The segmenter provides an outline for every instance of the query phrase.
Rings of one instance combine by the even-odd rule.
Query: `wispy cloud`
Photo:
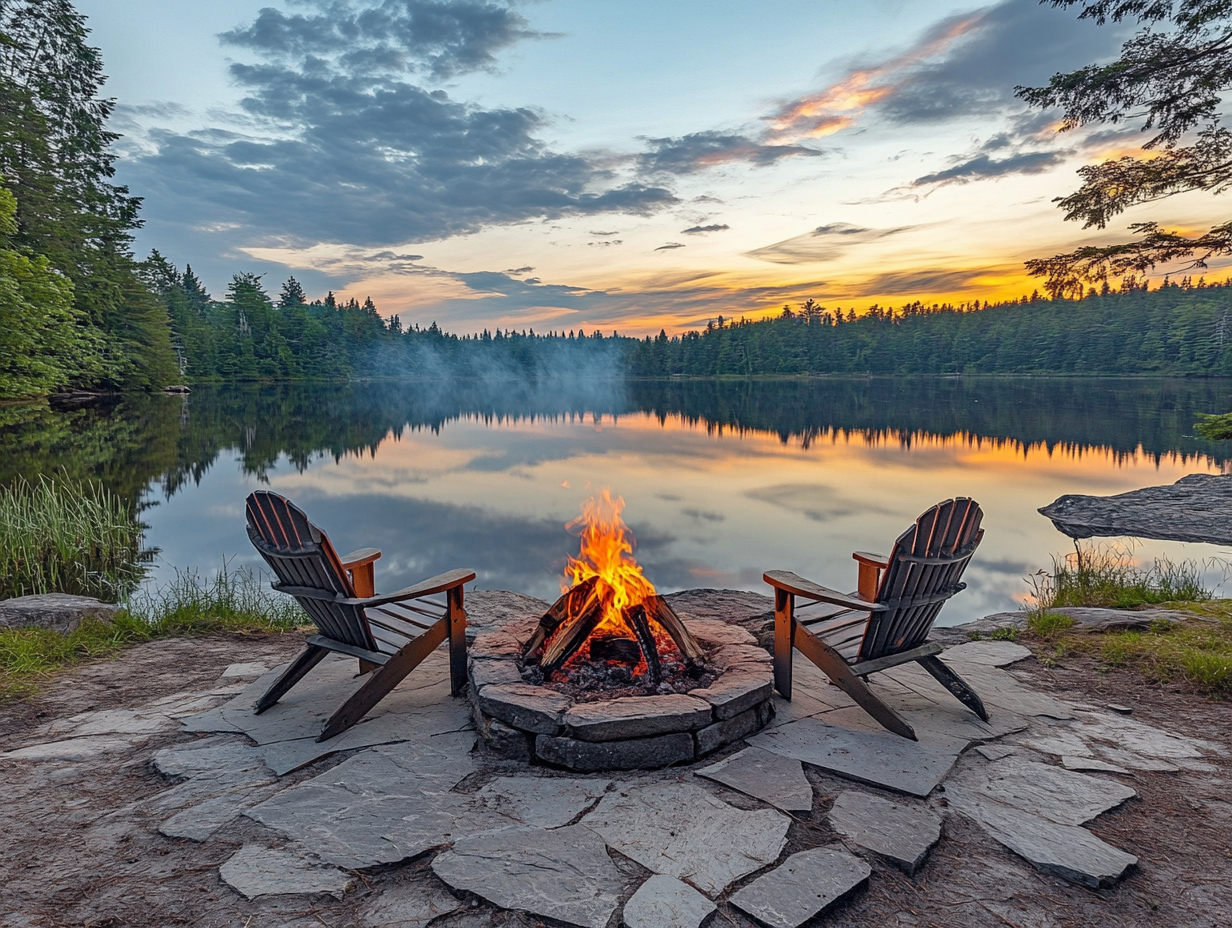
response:
[[[747,252],[748,256],[773,263],[790,265],[825,262],[838,258],[854,247],[869,244],[909,230],[916,227],[912,226],[889,228],[868,228],[840,222],[820,226],[810,232]]]
[[[1005,0],[982,10],[945,19],[932,27],[909,49],[876,64],[855,66],[829,87],[784,103],[766,119],[772,127],[767,139],[784,144],[827,136],[854,126],[862,115],[871,114],[894,124],[923,124],[1024,109],[1012,92],[1016,85],[1044,82],[1055,71],[1070,69],[1115,52],[1131,27],[1112,23],[1102,28],[1074,20],[1071,13],[1043,7],[1035,0]]]
[[[655,248],[654,251],[658,252],[659,251],[672,250],[686,247],[684,244],[671,242]]]
[[[728,163],[746,163],[758,166],[768,166],[786,158],[822,156],[822,151],[794,144],[782,144],[762,141],[743,134],[735,134],[716,131],[704,131],[673,138],[650,138],[645,140],[652,150],[638,157],[639,168],[644,173],[691,174]]]
[[[726,224],[711,224],[707,225],[696,225],[681,231],[681,234],[706,234],[716,232],[726,231],[730,229],[730,226]]]

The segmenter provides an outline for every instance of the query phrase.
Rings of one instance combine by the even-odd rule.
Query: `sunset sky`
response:
[[[217,297],[235,271],[262,272],[271,292],[293,273],[312,295],[372,296],[384,314],[465,333],[486,328],[601,329],[634,334],[695,327],[720,314],[758,316],[812,296],[827,307],[1016,296],[1037,286],[1021,270],[1024,259],[1123,236],[1128,223],[1154,217],[1178,229],[1199,228],[1218,218],[1218,202],[1199,194],[1136,209],[1103,233],[1065,222],[1051,201],[1076,187],[1076,167],[1135,148],[1145,137],[1132,125],[1057,134],[1054,114],[1026,111],[1012,89],[1115,54],[1131,27],[1094,25],[1030,0],[976,6],[947,2],[800,0],[540,0],[291,0],[266,7],[261,0],[79,0],[111,75],[105,91],[121,101],[112,126],[123,134],[118,178],[146,201],[139,251],[156,247],[179,266],[190,263]]]

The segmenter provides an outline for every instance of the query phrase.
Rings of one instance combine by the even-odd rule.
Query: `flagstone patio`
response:
[[[195,843],[207,852],[220,889],[263,905],[251,926],[317,923],[375,926],[490,925],[498,912],[522,913],[513,924],[695,928],[719,909],[728,923],[783,928],[826,923],[827,911],[892,872],[917,873],[946,833],[977,835],[990,854],[1011,851],[1003,864],[1022,885],[1027,865],[1050,877],[1098,890],[1156,862],[1100,838],[1087,826],[1138,795],[1134,773],[1208,774],[1224,770],[1225,744],[1168,732],[1101,705],[1059,699],[1023,683],[1013,666],[1031,656],[1025,647],[1000,640],[953,645],[941,655],[982,695],[991,719],[982,723],[914,664],[877,675],[871,684],[918,731],[919,743],[888,734],[797,654],[793,702],[774,697],[775,716],[765,730],[715,756],[665,770],[581,774],[509,759],[489,750],[475,729],[469,701],[450,696],[446,653],[436,652],[363,722],[324,745],[313,740],[324,720],[358,684],[353,659],[328,659],[274,708],[256,717],[249,708],[279,668],[245,661],[228,667],[213,686],[169,695],[129,708],[96,710],[46,722],[0,756],[0,771],[51,788],[78,764],[139,754],[145,745],[161,743],[147,761],[167,786],[107,812],[113,828],[148,819],[168,841]],[[478,593],[468,600],[473,628],[491,631],[547,607],[515,594]],[[680,616],[749,620],[764,600],[746,593],[708,599],[694,591],[680,596]],[[3,909],[3,924],[51,924]],[[365,900],[334,919],[330,899],[344,906],[359,893]],[[391,866],[406,870],[406,880],[383,879]],[[309,909],[317,913],[316,923],[285,914]]]

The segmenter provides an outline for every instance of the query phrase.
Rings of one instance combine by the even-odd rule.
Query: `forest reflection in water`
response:
[[[342,547],[382,546],[378,585],[390,589],[453,566],[474,566],[482,588],[515,589],[552,599],[565,555],[577,544],[562,528],[585,496],[604,486],[625,497],[645,572],[663,590],[704,586],[762,589],[761,572],[783,567],[846,590],[854,584],[853,550],[884,550],[921,510],[947,495],[973,495],[986,508],[986,539],[966,578],[970,588],[947,607],[942,621],[953,622],[1015,607],[1028,588],[1022,578],[1071,545],[1035,510],[1063,493],[1114,493],[1225,468],[1227,449],[1191,436],[1196,412],[1232,410],[1232,380],[902,379],[630,382],[554,385],[442,383],[201,388],[188,397],[123,398],[74,407],[0,406],[0,481],[54,471],[94,477],[141,505],[150,543],[162,551],[153,583],[174,567],[217,568],[221,562],[256,563],[243,530],[242,501],[248,490],[264,483],[297,499]],[[1206,558],[1224,553],[1212,546],[1146,542],[1136,555]]]

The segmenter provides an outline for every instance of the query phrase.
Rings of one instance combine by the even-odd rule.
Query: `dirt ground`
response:
[[[870,882],[807,924],[813,925],[1049,928],[1056,926],[1227,928],[1232,920],[1232,704],[1207,701],[1178,687],[1147,685],[1130,672],[1097,673],[1092,662],[1076,659],[1049,669],[1031,659],[1014,667],[1030,684],[1069,700],[1130,705],[1141,721],[1226,745],[1230,753],[1210,759],[1216,769],[1123,777],[1140,795],[1087,826],[1101,838],[1140,857],[1140,864],[1115,887],[1094,892],[1041,873],[988,838],[976,825],[958,815],[947,815],[944,836],[922,869],[911,879],[876,859]],[[220,882],[217,868],[248,840],[268,840],[268,832],[246,818],[237,819],[203,844],[165,837],[156,830],[166,814],[150,809],[151,799],[174,785],[150,767],[156,749],[194,738],[173,726],[130,751],[85,760],[32,763],[0,760],[0,924],[14,928],[29,926],[234,926],[238,928],[420,924],[375,919],[376,900],[408,884],[435,891],[445,889],[428,868],[430,856],[354,875],[356,889],[339,902],[329,897],[288,896],[247,901]],[[301,645],[296,635],[274,637],[221,636],[155,642],[130,649],[114,659],[62,674],[31,700],[0,706],[0,751],[31,743],[36,727],[83,712],[137,706],[174,693],[209,689],[229,663],[261,661],[271,666],[292,656]],[[824,816],[844,782],[809,769],[817,798],[812,813],[795,816],[786,853],[833,840]],[[487,928],[552,925],[537,917],[500,910],[470,897],[463,907],[432,922],[432,928]],[[752,927],[747,918],[723,902],[705,925]],[[477,789],[493,776],[510,771],[511,762],[494,760],[460,788]],[[614,854],[631,890],[647,872]],[[289,785],[343,759],[336,755],[282,780]],[[944,792],[927,801],[943,809]],[[730,886],[726,897],[754,877]]]

